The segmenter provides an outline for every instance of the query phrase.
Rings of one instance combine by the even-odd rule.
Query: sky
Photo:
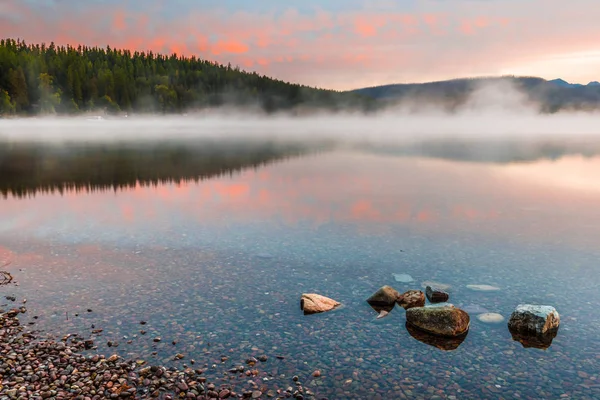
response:
[[[539,76],[548,79],[562,78],[572,83],[586,83],[600,79],[600,8],[595,0],[482,0],[146,0],[0,0],[0,37],[20,38],[30,42],[114,47],[200,57],[293,82],[326,88],[342,90],[393,83],[421,82],[473,76],[510,75]]]

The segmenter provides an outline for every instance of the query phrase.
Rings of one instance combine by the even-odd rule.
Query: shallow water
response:
[[[19,285],[0,287],[4,309],[26,299],[28,310],[21,320],[58,337],[71,332],[89,337],[93,326],[104,330],[96,339],[99,351],[180,366],[195,358],[197,365],[217,366],[206,373],[217,376],[251,356],[266,354],[270,359],[260,367],[272,374],[265,386],[286,389],[293,374],[319,397],[339,398],[555,398],[600,399],[600,315],[597,311],[600,249],[600,156],[565,146],[512,158],[503,146],[503,157],[497,157],[498,143],[471,147],[477,151],[446,154],[438,142],[399,148],[368,146],[307,146],[257,141],[240,146],[218,143],[164,147],[164,143],[140,149],[135,146],[74,146],[67,150],[35,146],[15,146],[1,153],[0,266],[5,260]],[[425,280],[449,284],[450,302],[460,307],[502,314],[507,319],[518,303],[553,304],[561,315],[560,331],[548,349],[527,348],[512,339],[505,323],[484,324],[471,312],[471,330],[455,350],[446,351],[416,339],[406,328],[404,311],[397,308],[381,320],[364,300],[385,283],[401,291],[420,287]],[[343,302],[343,308],[324,314],[304,316],[298,307],[301,293],[316,292]],[[482,292],[466,288],[473,284],[495,285],[499,291]],[[410,274],[415,282],[397,282],[393,274]],[[107,348],[106,341],[118,341],[119,347]],[[186,356],[182,361],[172,361],[176,352]],[[323,374],[317,379],[310,374],[317,369]],[[15,294],[16,303],[3,299]]]

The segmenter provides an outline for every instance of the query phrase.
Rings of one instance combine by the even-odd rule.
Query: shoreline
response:
[[[223,377],[210,382],[203,374],[210,368],[207,363],[201,368],[188,366],[167,368],[160,365],[151,365],[143,360],[127,360],[117,355],[85,354],[81,353],[94,346],[93,339],[68,334],[60,340],[51,339],[48,333],[40,334],[30,330],[19,321],[19,315],[27,313],[27,308],[22,307],[0,312],[0,400],[27,399],[71,399],[88,400],[111,399],[207,399],[250,398],[255,399],[276,398],[315,399],[314,394],[302,387],[297,376],[291,377],[288,389],[271,389],[265,384],[270,374],[259,370],[259,365],[268,362],[268,357],[251,358],[227,368],[225,362],[230,358],[222,356]]]

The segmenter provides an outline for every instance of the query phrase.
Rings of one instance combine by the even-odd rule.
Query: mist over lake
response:
[[[367,118],[355,115],[302,118],[242,116],[130,117],[0,120],[0,270],[8,270],[18,285],[0,285],[0,309],[19,307],[26,298],[27,312],[18,315],[22,326],[60,339],[71,333],[94,340],[94,349],[84,350],[168,367],[202,369],[202,377],[239,393],[281,396],[298,382],[317,399],[435,398],[452,399],[540,398],[600,398],[599,294],[600,180],[600,135],[594,114],[519,115],[494,112],[488,113]],[[447,288],[450,303],[468,311],[472,319],[468,334],[460,339],[434,339],[407,326],[405,310],[397,306],[381,320],[365,300],[384,284],[403,292],[433,284]],[[560,313],[561,324],[556,336],[544,344],[515,340],[506,325],[517,304],[550,304]],[[343,304],[331,312],[304,316],[299,304],[302,293],[319,293]],[[483,322],[477,315],[499,313],[502,323]],[[473,290],[479,285],[496,288],[490,291]]]

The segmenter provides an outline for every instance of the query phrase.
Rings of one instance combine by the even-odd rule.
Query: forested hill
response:
[[[288,83],[257,74],[245,72],[236,67],[222,65],[193,57],[189,58],[125,50],[81,46],[77,47],[39,44],[31,45],[19,40],[6,39],[0,41],[0,115],[27,115],[87,112],[154,112],[175,113],[225,105],[248,107],[259,107],[268,112],[279,110],[297,110],[365,108],[373,102],[360,95],[319,89]]]

